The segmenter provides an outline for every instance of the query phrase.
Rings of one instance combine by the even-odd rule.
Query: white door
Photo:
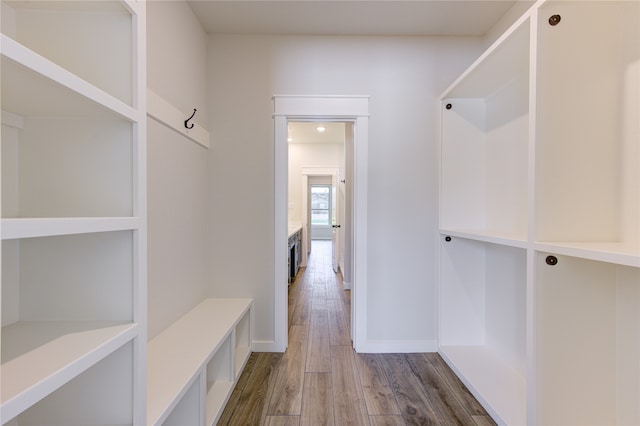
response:
[[[311,236],[312,240],[330,240],[332,237],[333,212],[332,203],[332,184],[329,176],[324,177],[316,177],[313,181],[322,180],[326,180],[325,184],[318,184],[312,183],[309,188],[310,200],[310,210]]]

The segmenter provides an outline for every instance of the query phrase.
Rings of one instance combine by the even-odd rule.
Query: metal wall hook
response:
[[[193,114],[186,120],[184,122],[185,128],[190,129],[192,129],[194,126],[193,122],[189,127],[188,123],[195,115],[197,109],[194,108]]]

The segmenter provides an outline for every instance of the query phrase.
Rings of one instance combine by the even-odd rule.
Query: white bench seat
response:
[[[252,299],[233,299],[211,298],[206,299],[154,338],[148,342],[147,399],[147,423],[152,425],[187,424],[211,425],[216,423],[251,352],[251,315]]]

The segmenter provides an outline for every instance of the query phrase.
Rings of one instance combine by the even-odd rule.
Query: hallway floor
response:
[[[493,421],[448,367],[439,355],[431,353],[411,354],[358,354],[353,350],[350,337],[350,292],[342,289],[341,275],[334,273],[331,267],[331,241],[313,241],[307,267],[302,269],[289,289],[289,346],[285,354],[273,353],[256,353],[252,354],[224,411],[218,424],[243,426],[252,425],[356,425],[493,425]]]

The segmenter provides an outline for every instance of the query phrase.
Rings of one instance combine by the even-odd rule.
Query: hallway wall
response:
[[[209,208],[217,217],[209,226],[210,255],[209,274],[213,283],[212,296],[250,296],[255,298],[255,340],[268,345],[274,338],[273,228],[274,220],[274,140],[272,96],[278,94],[330,95],[370,95],[368,226],[368,340],[421,346],[435,345],[437,327],[436,261],[438,152],[437,145],[438,96],[481,52],[483,41],[479,38],[258,36],[244,35],[209,35],[210,119],[214,142],[209,154]]]
[[[207,198],[207,150],[150,118],[148,124],[148,313],[149,338],[153,337],[207,296],[206,259]],[[148,69],[148,87],[157,94],[180,110],[188,112],[198,108],[197,123],[208,130],[208,100],[205,96],[207,83],[207,36],[188,5],[183,1],[147,2]]]

